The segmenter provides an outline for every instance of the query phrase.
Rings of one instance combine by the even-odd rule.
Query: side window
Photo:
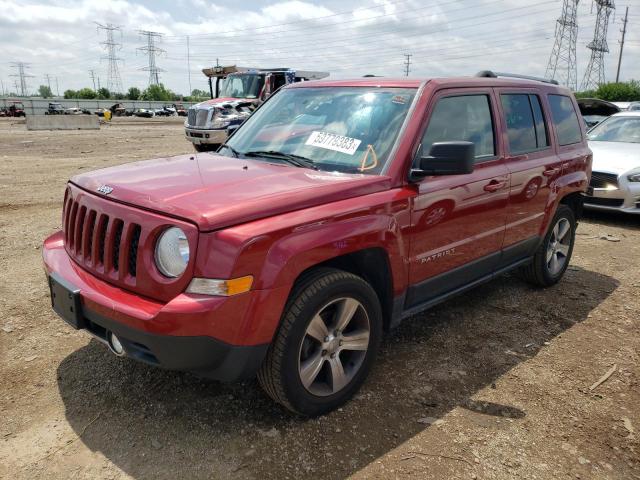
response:
[[[477,161],[482,161],[495,156],[495,147],[493,125],[490,106],[490,101],[488,95],[465,95],[447,97],[440,99],[433,110],[428,126],[422,140],[422,150],[424,155],[428,154],[433,143],[449,141],[468,141],[475,143],[475,154]]]
[[[580,142],[582,139],[581,131],[577,115],[573,106],[573,103],[569,97],[562,95],[548,95],[553,121],[557,132],[559,144],[562,146]]]
[[[502,94],[501,99],[506,122],[509,144],[511,153],[523,153],[535,151],[544,148],[548,146],[547,135],[539,99],[536,95],[524,94]]]

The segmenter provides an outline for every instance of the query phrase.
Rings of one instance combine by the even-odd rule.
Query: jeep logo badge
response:
[[[113,188],[107,185],[101,185],[97,190],[97,192],[107,195],[111,193],[113,190]]]

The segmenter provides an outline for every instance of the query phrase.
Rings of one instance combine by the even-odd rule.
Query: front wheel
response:
[[[531,263],[521,269],[524,278],[532,284],[544,287],[550,286],[558,282],[565,272],[569,264],[575,242],[576,222],[573,210],[567,206],[561,204],[549,226],[549,230],[545,236],[542,243],[535,254]]]
[[[362,278],[340,270],[322,269],[298,285],[287,305],[282,322],[258,375],[259,382],[270,397],[295,413],[310,416],[317,416],[341,406],[356,392],[364,381],[376,356],[382,333],[382,313],[379,300],[373,288]]]

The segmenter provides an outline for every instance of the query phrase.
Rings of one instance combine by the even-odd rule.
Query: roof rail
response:
[[[484,70],[479,72],[474,76],[478,77],[491,78],[506,77],[523,79],[537,81],[556,85],[560,85],[556,80],[552,79],[547,79],[540,77],[508,73],[500,72],[495,72],[488,70]]]

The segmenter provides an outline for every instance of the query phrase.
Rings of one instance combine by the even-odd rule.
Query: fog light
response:
[[[108,340],[108,344],[110,348],[113,353],[121,357],[124,353],[124,349],[120,341],[116,335],[111,332],[110,331],[107,338]]]

